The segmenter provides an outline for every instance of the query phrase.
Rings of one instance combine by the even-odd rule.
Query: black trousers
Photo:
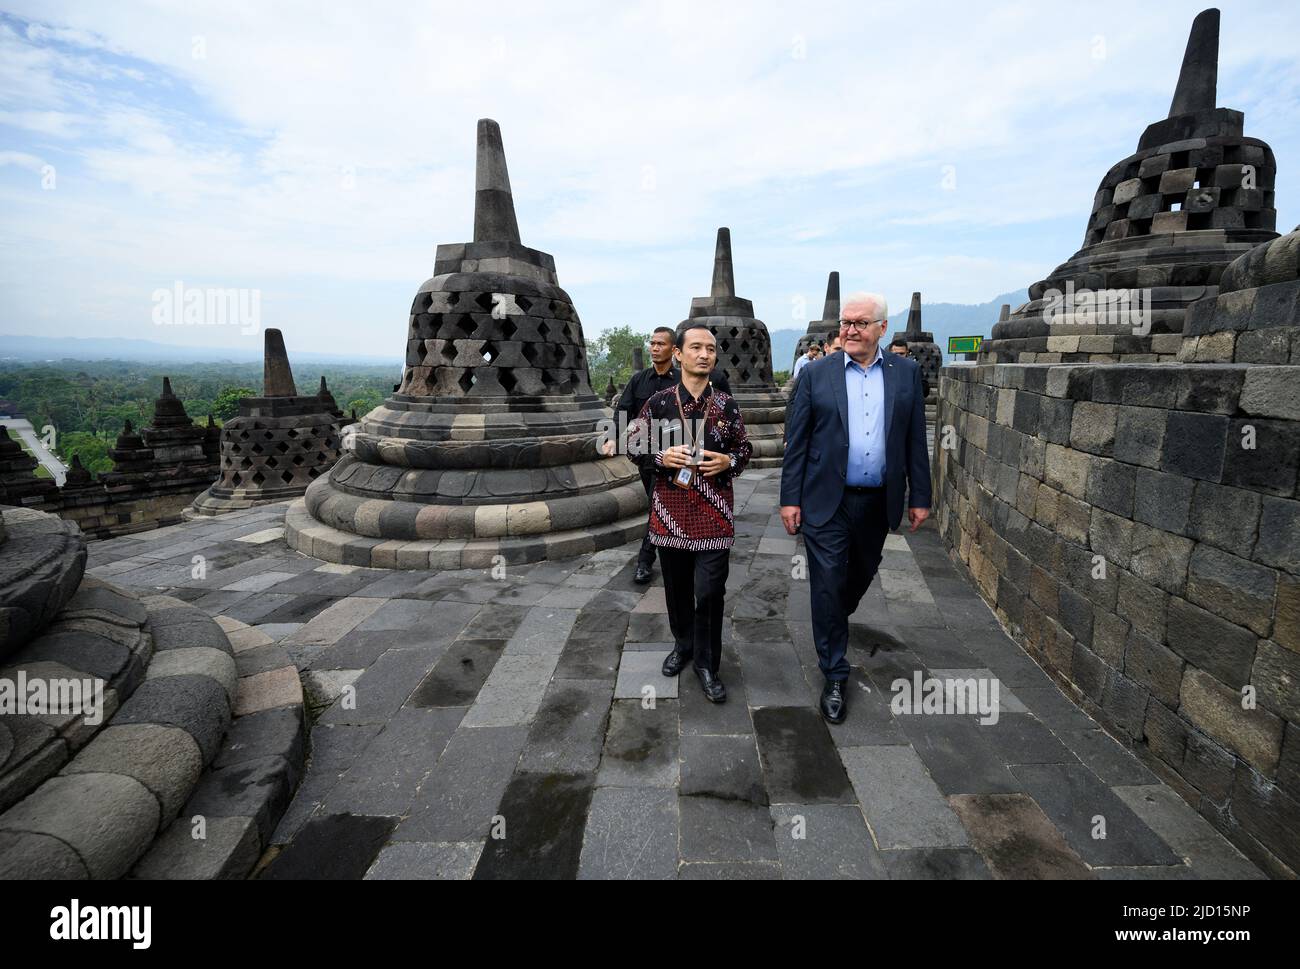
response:
[[[642,544],[638,557],[638,566],[647,569],[651,568],[655,560],[656,546],[650,542],[649,533],[649,515],[647,521],[647,532]],[[652,497],[654,482],[654,472],[643,467],[639,473],[648,498]]]
[[[828,680],[846,680],[851,668],[847,660],[848,618],[857,608],[880,566],[885,538],[888,533],[884,488],[877,492],[863,493],[846,490],[835,515],[823,525],[814,527],[804,523],[801,529],[808,557],[813,633],[821,671]]]
[[[730,549],[703,551],[690,551],[660,547],[659,554],[663,575],[669,622],[677,650],[693,657],[695,666],[717,674],[720,667],[725,588],[729,567]]]

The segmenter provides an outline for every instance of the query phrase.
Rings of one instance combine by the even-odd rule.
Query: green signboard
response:
[[[951,354],[970,353],[977,353],[982,343],[982,336],[951,336],[948,341],[948,351]]]

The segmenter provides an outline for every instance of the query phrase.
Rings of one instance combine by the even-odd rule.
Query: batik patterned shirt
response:
[[[700,398],[694,398],[682,384],[654,394],[645,404],[635,422],[653,450],[654,478],[649,523],[649,541],[656,546],[697,551],[730,548],[734,541],[734,521],[732,480],[743,471],[753,453],[736,400],[708,384]],[[697,470],[688,489],[672,483],[677,470],[663,464],[663,447],[692,442],[679,434],[661,441],[653,433],[653,428],[680,427],[683,414],[692,427],[704,430],[702,449],[735,457],[734,467],[708,479]]]

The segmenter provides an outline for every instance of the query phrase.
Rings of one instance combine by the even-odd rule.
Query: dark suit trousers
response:
[[[638,558],[638,566],[648,569],[654,565],[656,551],[656,546],[651,543],[649,537],[649,518],[647,518],[647,534],[643,539],[642,546]],[[652,497],[654,482],[654,471],[643,467],[640,472],[642,482],[648,498]]]
[[[676,649],[693,657],[695,666],[717,674],[720,667],[725,586],[729,570],[730,549],[691,551],[661,547],[658,551],[663,574],[667,609]]]
[[[875,493],[865,494],[845,491],[837,512],[824,524],[815,528],[805,523],[801,529],[808,557],[813,634],[822,673],[828,680],[846,680],[851,668],[847,659],[848,617],[856,610],[878,569],[888,528],[884,488]]]

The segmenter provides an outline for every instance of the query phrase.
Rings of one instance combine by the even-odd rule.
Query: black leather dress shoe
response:
[[[845,718],[847,706],[844,681],[827,681],[821,695],[820,704],[821,713],[827,721],[837,724],[842,722]]]
[[[644,585],[651,581],[653,574],[651,567],[638,564],[634,577],[635,584]]]
[[[726,699],[726,689],[721,680],[709,670],[697,667],[695,671],[706,699],[713,703],[723,703]]]
[[[665,659],[662,666],[662,672],[665,677],[674,677],[678,675],[685,666],[691,659],[693,654],[684,652],[674,649]]]

